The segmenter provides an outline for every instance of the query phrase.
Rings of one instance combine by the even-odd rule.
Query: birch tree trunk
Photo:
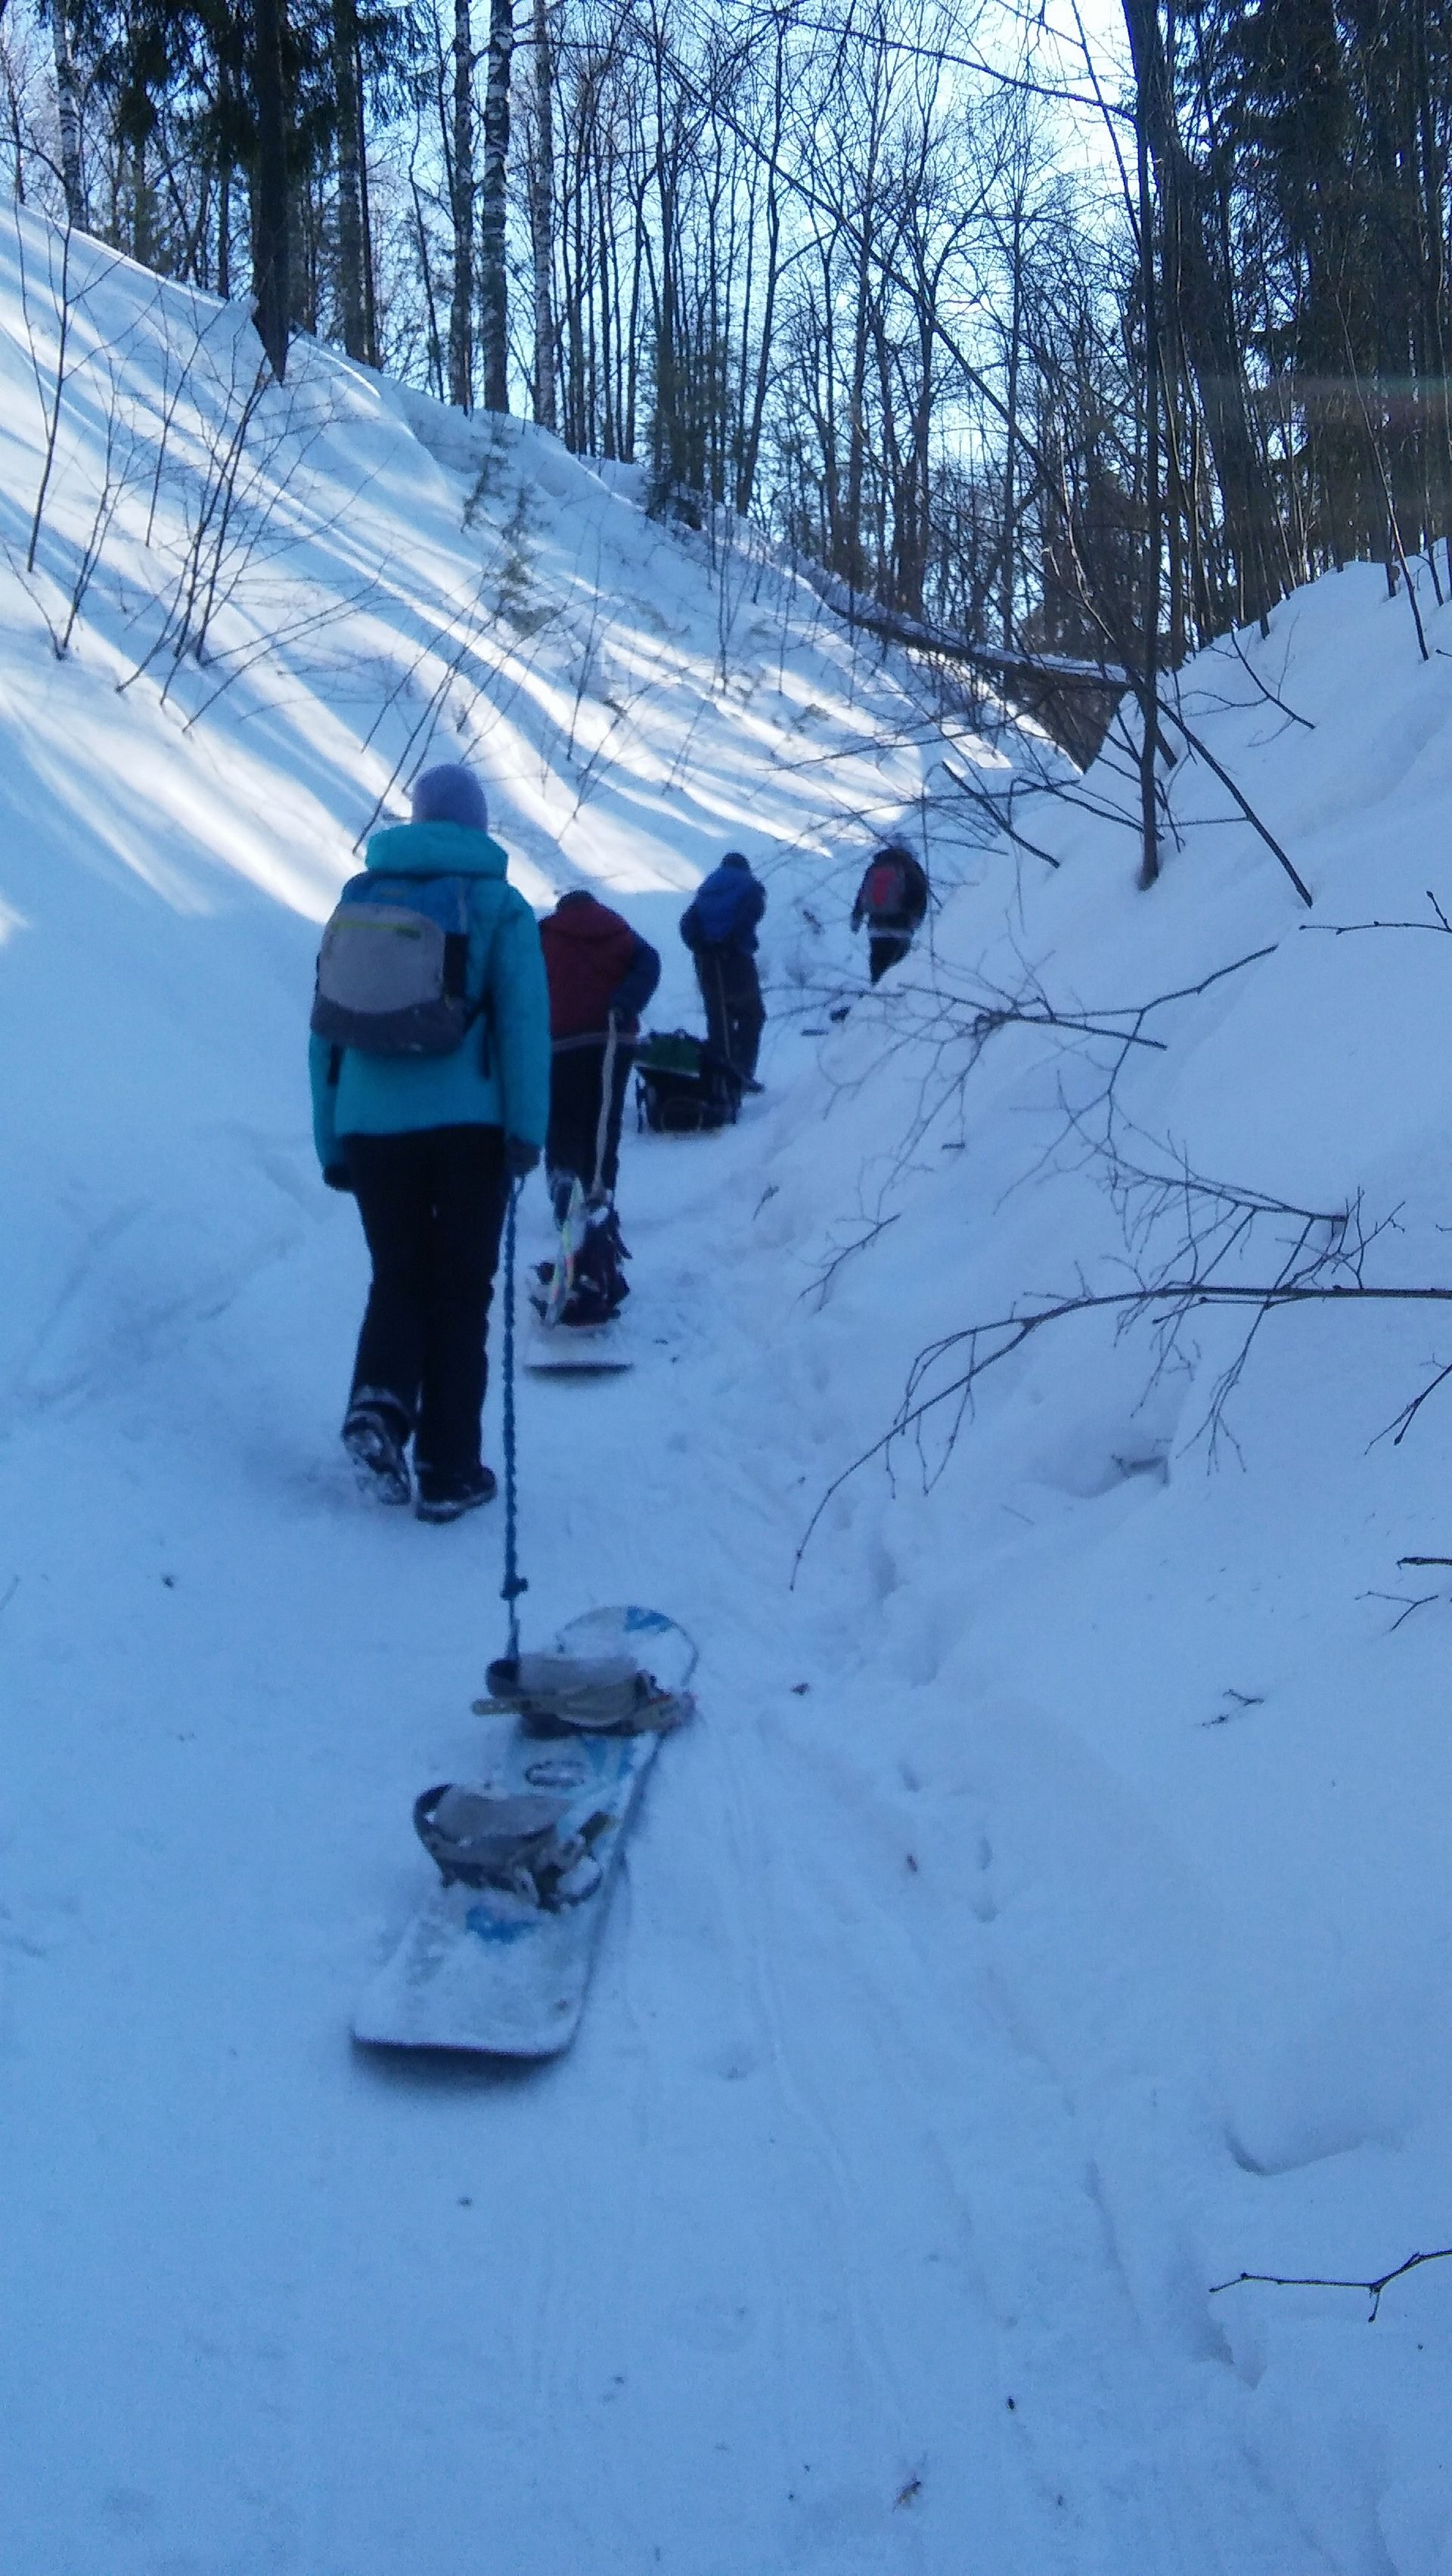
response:
[[[534,153],[531,173],[530,202],[534,303],[534,362],[533,403],[535,422],[552,432],[557,428],[556,399],[554,293],[554,180],[553,69],[548,0],[533,0],[535,110]]]
[[[450,401],[467,413],[473,405],[474,221],[475,204],[472,22],[470,0],[455,0],[452,184],[451,192],[454,245],[454,273],[449,328]]]
[[[739,454],[735,499],[736,510],[743,518],[749,513],[754,493],[770,380],[780,262],[781,213],[778,180],[785,107],[784,74],[785,19],[777,19],[774,69],[772,131],[768,163],[765,224],[767,265],[758,356],[751,409]]]
[[[481,340],[484,365],[484,405],[491,412],[508,413],[508,287],[506,257],[506,187],[510,121],[510,87],[514,41],[513,0],[491,0],[488,69],[484,117],[484,144],[479,227]]]
[[[83,172],[80,104],[70,40],[70,24],[67,0],[52,0],[53,47],[57,93],[62,179],[68,218],[72,225],[84,229],[90,224]]]

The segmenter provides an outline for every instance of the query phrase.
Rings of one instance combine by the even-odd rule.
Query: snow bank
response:
[[[1084,2167],[1145,2330],[1160,2339],[1163,2397],[1179,2367],[1181,2423],[1221,2421],[1297,2518],[1266,2563],[1423,2572],[1452,2566],[1446,2448],[1434,2392],[1448,2364],[1452,2272],[1428,2266],[1389,2290],[1370,2336],[1357,2292],[1206,2287],[1243,2271],[1369,2280],[1450,2236],[1447,1809],[1452,1755],[1445,1719],[1446,1575],[1398,1559],[1446,1553],[1444,1397],[1390,1437],[1452,1351],[1452,1325],[1436,1305],[1355,1303],[1247,1311],[1066,1316],[957,1395],[972,1324],[1173,1278],[1446,1289],[1452,1129],[1452,877],[1445,866],[1452,634],[1423,574],[1430,661],[1379,571],[1327,579],[1183,674],[1183,710],[1312,888],[1310,912],[1204,763],[1185,758],[1169,776],[1166,873],[1150,895],[1136,891],[1134,743],[1112,743],[1066,807],[1045,798],[1020,808],[1021,828],[1062,863],[1009,862],[950,904],[933,970],[916,963],[833,1037],[770,1166],[774,1195],[757,1223],[808,1290],[799,1316],[779,1315],[772,1408],[809,1426],[813,1501],[914,1402],[942,1402],[829,1500],[800,1568],[832,1691],[915,1860],[909,1902],[926,1913],[931,1874],[984,1990],[1070,2103]],[[1207,2538],[1152,2542],[1145,2564],[1257,2565],[1250,2537],[1211,2516]],[[976,1013],[1047,1005],[1076,1027],[971,1032]],[[1061,2325],[1051,2302],[1018,2337],[1059,2367]],[[863,1168],[857,1211],[845,1207],[837,1133]],[[904,1398],[909,1361],[941,1338],[950,1345]],[[870,1620],[841,1621],[854,1589]]]

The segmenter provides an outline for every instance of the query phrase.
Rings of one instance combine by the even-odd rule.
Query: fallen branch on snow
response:
[[[1452,924],[1434,893],[1428,888],[1427,899],[1436,917],[1433,921],[1376,920],[1343,924],[1318,923],[1301,926],[1338,937],[1355,933],[1375,931],[1403,931],[1443,933],[1452,935]]]
[[[1211,2285],[1210,2295],[1215,2295],[1244,2283],[1282,2287],[1311,2287],[1363,2291],[1371,2300],[1368,2323],[1375,2323],[1383,2292],[1394,2282],[1424,2264],[1452,2258],[1452,2247],[1413,2254],[1377,2279],[1361,2280],[1295,2276],[1280,2276],[1243,2272],[1229,2280]]]

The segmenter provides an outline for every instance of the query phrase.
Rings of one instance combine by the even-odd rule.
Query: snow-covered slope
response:
[[[1452,1186],[1451,915],[1449,613],[1422,596],[1432,659],[1378,571],[1351,570],[1285,605],[1270,632],[1205,655],[1184,678],[1183,710],[1312,888],[1310,912],[1204,763],[1183,760],[1168,786],[1173,845],[1154,893],[1135,891],[1137,783],[1112,745],[1072,808],[1031,803],[1022,828],[1063,864],[1005,863],[948,909],[935,972],[858,1009],[798,1091],[769,1169],[776,1194],[757,1222],[818,1286],[778,1353],[774,1405],[808,1430],[811,1497],[894,1422],[914,1355],[930,1353],[906,1400],[922,1418],[829,1502],[804,1556],[797,1601],[819,1607],[825,1685],[851,1748],[849,1803],[875,1782],[877,1834],[915,1859],[900,1905],[983,2011],[1053,2103],[1033,2140],[1001,2131],[972,2178],[989,2239],[1002,2342],[1044,2486],[1074,2453],[1096,2502],[1054,2565],[1437,2571],[1452,2567],[1452,2466],[1440,2393],[1452,2352],[1452,2267],[1421,2269],[1389,2290],[1372,2334],[1357,2292],[1208,2286],[1243,2271],[1369,2281],[1451,2238],[1446,1572],[1398,1560],[1448,1555],[1445,1396],[1393,1435],[1452,1351],[1452,1320],[1438,1303],[1314,1302],[1256,1320],[1255,1309],[1108,1309],[966,1342],[968,1328],[1162,1281],[1448,1290]],[[863,1164],[859,1221],[843,1223],[837,1129]],[[981,1012],[1048,1008],[1079,1028],[971,1027]],[[853,1589],[869,1617],[833,1627],[831,1605]]]
[[[1133,891],[1132,793],[1110,751],[1074,811],[1033,800],[1019,822],[1062,866],[985,848],[907,673],[854,655],[784,570],[651,527],[628,490],[520,427],[469,425],[316,353],[252,425],[200,664],[165,640],[206,611],[208,452],[252,361],[236,320],[78,248],[68,385],[32,581],[20,574],[41,470],[52,318],[45,234],[0,226],[3,611],[0,1555],[0,1993],[0,2509],[7,2576],[391,2576],[435,2566],[701,2575],[1435,2576],[1452,2566],[1444,2403],[1452,2264],[1395,2283],[1370,2333],[1356,2292],[1209,2287],[1242,2270],[1371,2278],[1449,2238],[1445,1610],[1366,1596],[1438,1591],[1397,1556],[1451,1553],[1435,1400],[1398,1446],[1374,1439],[1452,1351],[1435,1305],[1271,1314],[1232,1387],[1216,1466],[1199,1431],[1248,1318],[1196,1310],[1172,1345],[1107,1310],[1048,1326],[894,1450],[827,1490],[892,1423],[915,1352],[1043,1298],[1173,1274],[1185,1227],[1246,1281],[1334,1249],[1329,1219],[1359,1200],[1369,1282],[1438,1285],[1447,1241],[1446,933],[1328,931],[1447,908],[1448,685],[1374,575],[1348,572],[1187,675],[1186,710],[1313,887],[1312,915],[1200,762],[1181,761],[1168,791],[1183,837],[1153,895]],[[478,1757],[470,1701],[500,1636],[498,1524],[434,1531],[359,1507],[335,1445],[364,1265],[353,1212],[316,1185],[301,1068],[315,929],[374,814],[441,750],[478,760],[525,891],[598,881],[666,951],[662,1021],[694,1015],[673,917],[706,863],[739,841],[768,875],[769,1093],[723,1138],[630,1141],[622,1187],[642,1360],[628,1380],[522,1390],[529,1633],[610,1598],[655,1599],[701,1639],[703,1722],[667,1748],[617,1896],[586,2029],[568,2061],[525,2076],[354,2060],[348,2009],[424,1885],[409,1800]],[[924,821],[943,904],[927,951],[870,997],[842,917],[873,834]],[[66,659],[53,656],[104,480],[108,417],[116,508]],[[954,726],[949,766],[1002,784],[1010,761]]]

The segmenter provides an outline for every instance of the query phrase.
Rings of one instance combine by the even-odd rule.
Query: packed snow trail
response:
[[[729,1139],[639,1147],[626,1162],[645,1336],[662,1338],[633,1381],[522,1390],[530,1632],[598,1597],[661,1597],[707,1642],[700,1723],[666,1748],[617,1893],[591,2010],[572,2058],[534,2076],[350,2057],[344,2036],[353,1992],[426,1879],[408,1809],[426,1779],[466,1775],[482,1733],[468,1706],[500,1624],[496,1525],[439,1533],[358,1504],[336,1446],[335,1395],[363,1270],[346,1209],[321,1200],[297,1253],[244,1279],[219,1322],[35,1444],[6,1648],[17,1667],[7,2058],[22,2082],[7,2138],[10,2501],[17,2576],[105,2566],[364,2576],[445,2561],[475,2531],[482,2565],[752,2572],[1055,2568],[1317,2566],[1275,2505],[1237,2485],[1215,2418],[1193,2431],[1137,2318],[1086,2163],[1093,2141],[966,1958],[944,1992],[941,1942],[913,1931],[910,1903],[938,1872],[927,1847],[909,1870],[901,1785],[863,1806],[860,1748],[874,1700],[782,1590],[801,1505],[777,1458],[742,1454],[731,1389],[753,1365],[749,1321],[731,1315],[729,1233],[759,1165],[751,1121]],[[947,1863],[984,1917],[994,1879],[980,1824]],[[82,2404],[60,2476],[55,2432]]]
[[[734,1312],[732,1238],[761,1169],[753,1115],[729,1138],[637,1145],[625,1164],[645,1356],[633,1381],[521,1390],[532,1633],[597,1597],[660,1597],[707,1641],[701,1724],[668,1746],[610,1923],[592,2012],[571,2061],[536,2078],[350,2061],[343,2036],[359,1976],[404,1917],[424,1874],[407,1818],[425,1779],[466,1774],[481,1731],[467,1709],[499,1627],[497,1527],[437,1533],[359,1506],[336,1446],[336,1395],[364,1270],[349,1210],[319,1197],[297,1252],[244,1278],[219,1321],[143,1371],[125,1399],[48,1426],[6,1642],[33,1677],[15,1714],[26,1764],[15,1805],[37,1825],[8,1929],[22,1952],[7,2046],[38,2080],[7,2184],[11,2249],[30,2252],[9,2304],[26,2370],[8,2413],[24,2575],[90,2564],[365,2575],[433,2561],[485,2515],[488,2563],[535,2575],[572,2551],[601,2569],[873,2571],[977,2566],[1257,2568],[1321,2564],[1207,2425],[1165,2391],[1163,2350],[1141,2330],[1088,2161],[1093,2140],[966,1959],[945,1990],[940,1920],[912,1934],[919,1884],[967,1885],[974,1927],[992,1923],[991,1798],[954,1849],[909,1855],[911,1790],[861,1774],[880,1689],[783,1590],[802,1503],[778,1450],[741,1443],[739,1389],[757,1375],[750,1315]],[[86,2476],[57,2480],[51,2437],[80,2374],[87,2392]]]

